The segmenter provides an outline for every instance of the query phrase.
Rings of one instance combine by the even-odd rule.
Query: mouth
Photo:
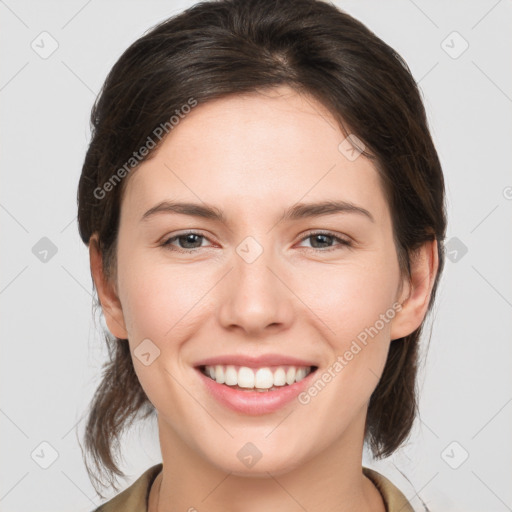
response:
[[[303,366],[291,365],[267,366],[256,368],[246,366],[215,364],[217,365],[200,365],[197,368],[203,375],[220,385],[226,386],[232,389],[241,391],[262,393],[275,392],[293,385],[302,381],[317,370],[318,366]]]
[[[301,392],[311,385],[318,367],[315,360],[302,359],[284,354],[267,353],[258,355],[240,354],[235,354],[220,355],[204,359],[195,363],[194,368],[206,393],[205,399],[212,399],[219,405],[245,415],[259,415],[270,414],[294,403]]]

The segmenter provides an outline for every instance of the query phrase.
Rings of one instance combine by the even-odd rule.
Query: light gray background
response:
[[[92,289],[87,251],[78,236],[76,220],[76,189],[89,138],[89,111],[108,71],[127,46],[153,25],[195,2],[71,0],[67,2],[0,0],[0,38],[1,164],[0,217],[2,228],[2,260],[0,280],[1,334],[1,461],[0,506],[1,512],[90,511],[100,504],[85,471],[75,432],[82,434],[84,413],[99,380],[99,370],[107,352],[91,315]],[[365,463],[381,471],[398,485],[419,511],[422,498],[432,511],[497,512],[512,510],[512,379],[511,372],[512,288],[511,284],[512,142],[512,3],[506,0],[454,1],[399,0],[386,2],[353,0],[335,3],[359,19],[405,58],[422,90],[432,132],[446,175],[449,222],[448,238],[451,255],[440,287],[429,350],[421,371],[421,416],[407,445],[388,460],[373,463],[365,454]],[[126,487],[151,465],[161,462],[156,425],[151,424],[132,431],[124,441]],[[44,262],[36,255],[43,237],[50,239],[58,251]],[[58,44],[57,50],[45,60],[31,48],[32,41],[39,52],[51,50],[51,38],[39,35],[46,30]],[[451,33],[456,30],[470,46],[459,56],[464,41]]]

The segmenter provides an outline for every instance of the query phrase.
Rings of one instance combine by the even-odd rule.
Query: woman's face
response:
[[[145,161],[129,178],[122,203],[118,243],[117,291],[122,309],[120,321],[108,323],[115,336],[128,338],[138,379],[159,414],[160,435],[179,443],[203,460],[232,473],[286,472],[332,447],[361,448],[368,401],[381,376],[391,340],[399,336],[395,329],[400,307],[400,275],[389,210],[376,169],[368,159],[351,150],[336,123],[322,105],[283,86],[270,93],[228,97],[197,106],[176,125],[152,159]],[[275,391],[246,391],[214,381],[197,367],[216,363],[218,380],[235,378],[247,390],[254,375],[260,388],[274,383]],[[162,207],[148,212],[163,203],[191,203],[197,208]],[[310,205],[327,202],[340,203],[338,210]],[[300,367],[318,367],[302,380]],[[293,381],[294,366],[300,382],[283,386],[283,379]],[[223,216],[204,215],[207,208]],[[261,457],[253,467],[249,456]]]

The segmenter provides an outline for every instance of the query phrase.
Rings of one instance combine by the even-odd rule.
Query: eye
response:
[[[193,231],[189,231],[172,237],[168,239],[160,245],[166,248],[180,252],[195,252],[195,249],[202,247],[202,241],[207,239],[205,236],[198,232]],[[176,247],[173,242],[177,242],[181,247]]]
[[[331,232],[325,231],[315,231],[309,233],[301,239],[301,242],[311,239],[312,245],[311,249],[320,252],[325,252],[342,247],[352,247],[351,240],[343,238]],[[169,238],[160,245],[170,250],[187,253],[195,252],[203,246],[202,242],[207,239],[202,233],[194,231],[188,231]],[[331,245],[336,241],[338,245]]]
[[[333,242],[338,242],[338,246],[352,247],[352,242],[348,239],[342,238],[331,232],[325,231],[316,231],[312,232],[309,232],[306,236],[301,239],[301,242],[311,238],[312,244],[312,249],[318,251],[322,252],[326,252],[338,248],[335,246],[328,246]]]

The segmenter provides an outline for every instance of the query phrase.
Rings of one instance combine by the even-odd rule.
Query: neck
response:
[[[160,417],[158,421],[163,462],[163,470],[154,481],[149,500],[149,512],[169,512],[184,511],[195,512],[207,509],[211,512],[254,512],[264,510],[279,510],[285,512],[321,511],[342,512],[385,512],[385,505],[379,492],[371,481],[362,474],[361,463],[363,440],[359,438],[356,443],[349,432],[335,444],[314,455],[311,459],[286,472],[269,472],[256,476],[242,476],[227,472],[209,463],[182,441],[170,427],[162,423]],[[358,424],[353,432],[361,431]]]

